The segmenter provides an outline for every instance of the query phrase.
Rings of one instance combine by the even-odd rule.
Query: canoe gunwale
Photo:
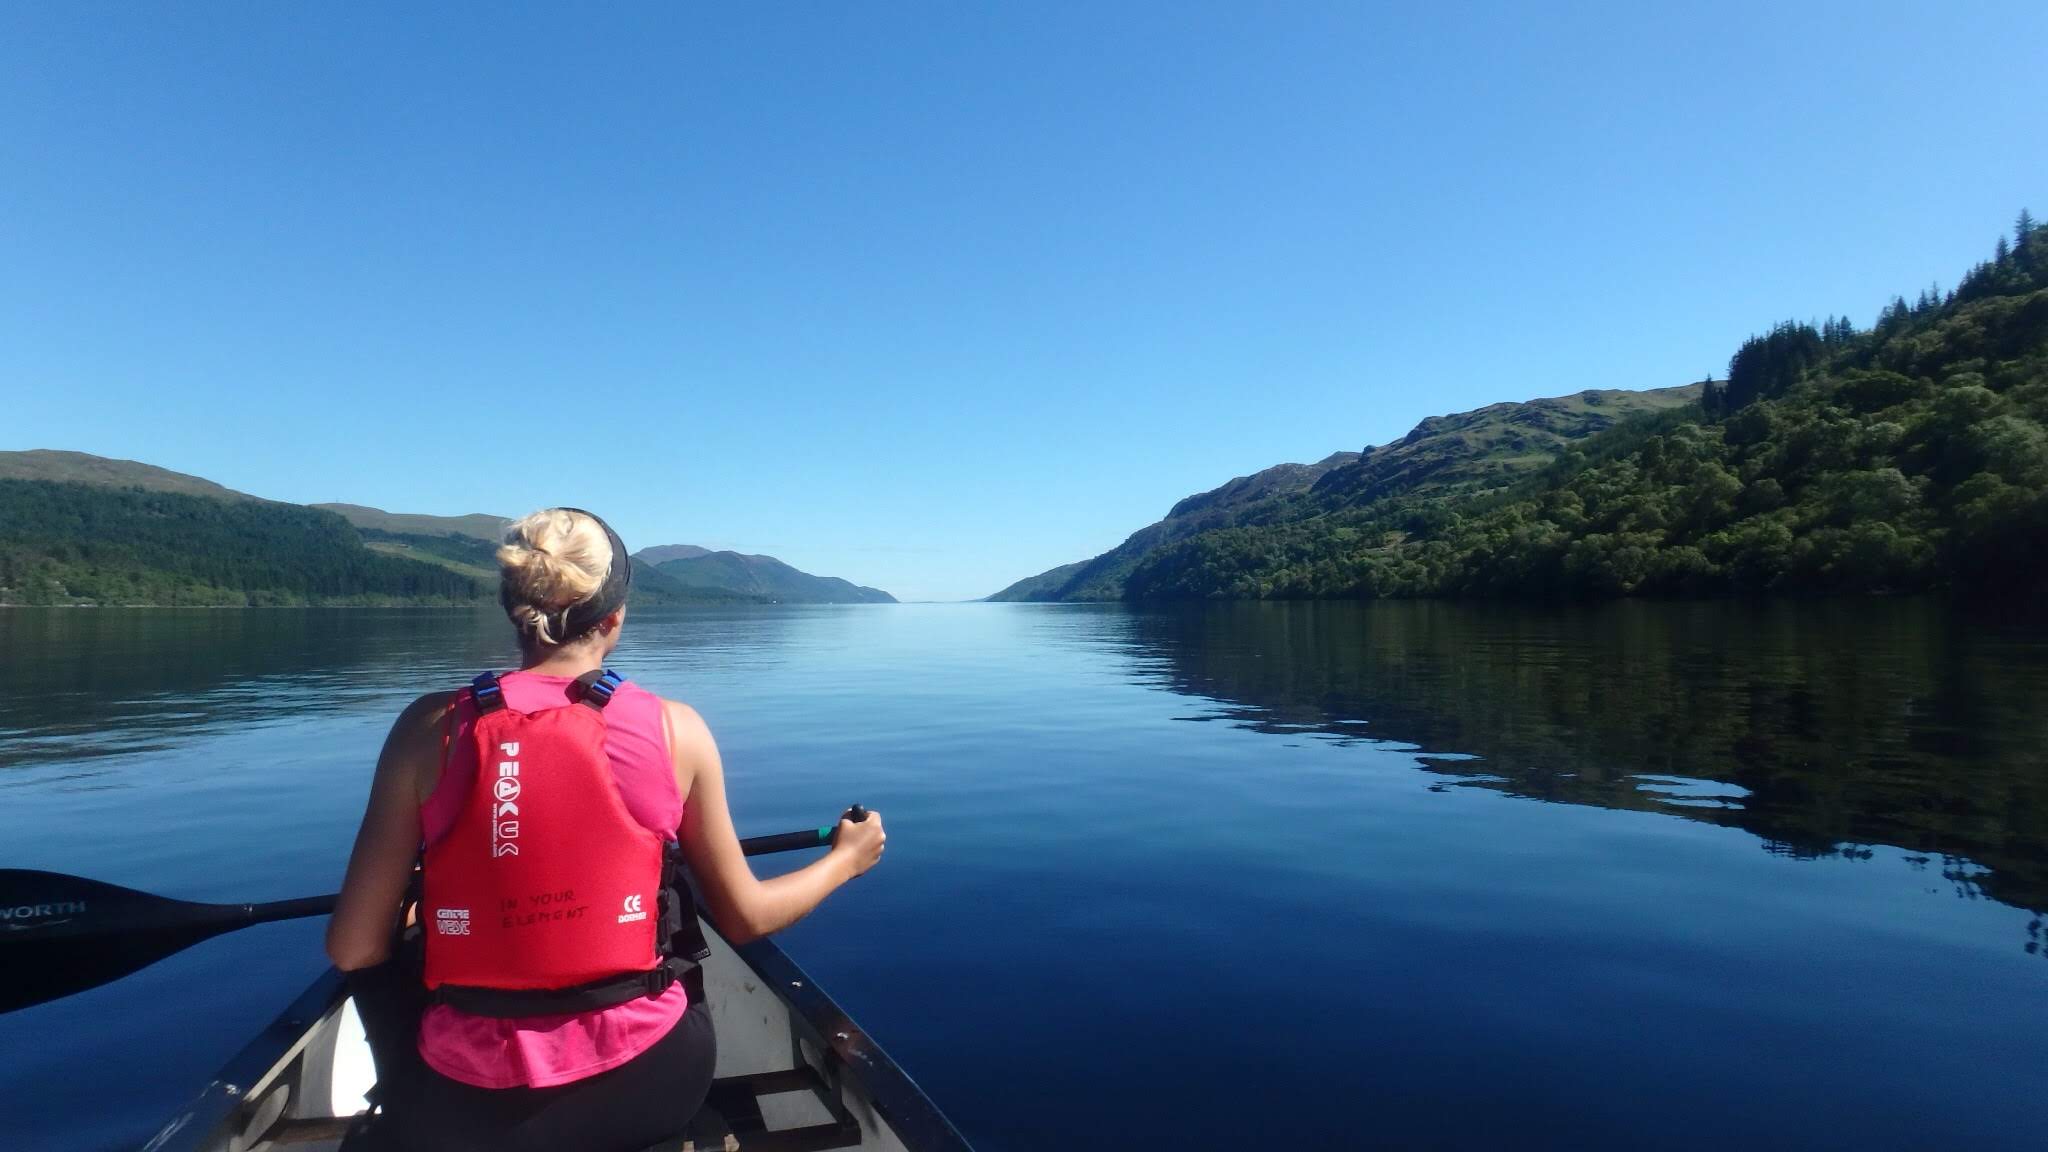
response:
[[[773,941],[763,938],[732,949],[828,1047],[841,1075],[852,1075],[866,1098],[904,1146],[917,1152],[972,1152],[972,1147],[917,1085],[862,1028]],[[143,1148],[143,1152],[202,1152],[225,1144],[223,1132],[252,1097],[300,1058],[314,1028],[348,998],[346,975],[330,966],[222,1067],[196,1098],[167,1123]]]
[[[936,1105],[864,1030],[772,940],[763,938],[735,947],[735,952],[824,1040],[841,1066],[854,1072],[875,1109],[905,1146],[919,1152],[972,1152],[971,1146]]]
[[[186,1109],[174,1117],[143,1147],[142,1152],[199,1152],[265,1082],[286,1068],[308,1038],[312,1029],[347,998],[346,975],[331,967],[321,974],[286,1008],[231,1058]]]

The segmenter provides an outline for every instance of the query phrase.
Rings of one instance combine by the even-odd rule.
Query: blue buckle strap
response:
[[[485,672],[473,679],[471,685],[474,701],[479,713],[486,713],[504,707],[504,696],[496,674],[492,672]]]
[[[624,678],[611,669],[605,669],[600,673],[587,673],[576,681],[583,687],[578,701],[600,711],[609,703],[619,686],[624,683]]]

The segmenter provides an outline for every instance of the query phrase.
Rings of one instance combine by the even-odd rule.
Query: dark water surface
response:
[[[884,811],[893,834],[888,861],[785,936],[786,948],[867,1025],[981,1148],[1297,1147],[2038,1148],[2048,1131],[2048,628],[1911,601],[1766,606],[1629,604],[1562,612],[1424,603],[1224,606],[1181,610],[991,605],[706,610],[633,617],[618,668],[701,709],[722,741],[742,834],[814,825],[856,799]],[[464,611],[0,611],[0,867],[45,867],[199,900],[269,900],[334,889],[384,729],[407,698],[511,659],[502,618]],[[206,943],[111,987],[0,1018],[0,1147],[96,1149],[137,1145],[322,966],[317,921],[259,927]]]

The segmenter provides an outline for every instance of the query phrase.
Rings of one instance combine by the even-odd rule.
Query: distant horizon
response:
[[[1111,548],[1185,497],[1273,466],[1394,441],[1424,418],[1591,389],[1674,387],[1721,374],[1741,341],[1783,320],[1848,315],[1864,328],[1891,297],[1955,283],[2026,206],[2048,215],[2048,150],[2038,146],[2048,75],[2020,59],[2048,36],[2048,6],[1990,1],[1885,12],[1741,2],[1692,13],[1592,2],[1533,13],[1141,3],[1083,9],[708,11],[647,5],[580,13],[263,8],[13,9],[0,14],[0,143],[13,155],[0,222],[0,381],[11,401],[0,447],[53,446],[163,466],[271,499],[412,511],[576,505],[600,509],[626,537],[761,554],[919,602],[960,603]]]
[[[349,506],[388,514],[421,515],[444,519],[458,519],[475,516],[488,517],[509,521],[527,513],[503,514],[478,510],[454,513],[435,512],[412,507],[385,507],[346,500],[329,500],[309,503],[307,507]],[[989,597],[1003,590],[1008,584],[977,595],[958,598],[928,598],[914,599],[900,595],[891,589],[862,580],[857,576],[839,572],[807,570],[800,565],[791,565],[812,575],[842,578],[858,586],[871,588],[888,593],[900,604],[957,604],[986,602]],[[654,544],[639,544],[627,541],[631,554],[637,557],[644,551],[660,548],[691,547],[703,548],[709,552],[768,558],[783,563],[790,562],[769,548],[751,552],[747,546],[737,545],[715,546],[689,541],[666,541]],[[218,483],[213,478],[185,472],[153,461],[111,457],[79,449],[38,446],[24,449],[0,449],[0,451],[44,451],[69,452],[161,468],[202,480]],[[1186,494],[1175,501],[1210,491],[1253,474],[1245,473],[1220,480],[1207,488]],[[1009,583],[1041,573],[1055,567],[1090,558],[1083,556],[1063,561],[1029,572],[1021,573]],[[262,494],[235,489],[230,485],[222,485],[239,494],[265,500],[277,499]],[[1658,391],[1663,389],[1589,389],[1564,395],[1579,395],[1589,391]],[[1338,449],[1317,459],[1327,459],[1333,455],[1357,454],[1359,449]],[[1517,403],[1557,397],[1530,397],[1519,400],[1495,401],[1494,404]],[[1391,440],[1361,447],[1379,448],[1398,443],[1401,438],[1397,437]],[[1267,468],[1289,464],[1318,462],[1312,461],[1277,461]],[[1463,413],[1436,413],[1421,419],[1458,415]],[[1132,531],[1142,528],[1145,524],[1133,524]],[[1667,387],[1686,387],[1690,385],[1672,385]]]

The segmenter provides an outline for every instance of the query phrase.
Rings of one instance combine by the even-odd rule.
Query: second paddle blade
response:
[[[27,869],[0,869],[0,948],[12,949],[27,941],[118,933],[194,923],[217,915],[210,906],[167,898],[78,876]]]
[[[6,978],[0,981],[0,1014],[16,1011],[113,982],[217,934],[217,929],[204,928],[71,939],[33,940],[0,944],[0,959],[4,959]]]

